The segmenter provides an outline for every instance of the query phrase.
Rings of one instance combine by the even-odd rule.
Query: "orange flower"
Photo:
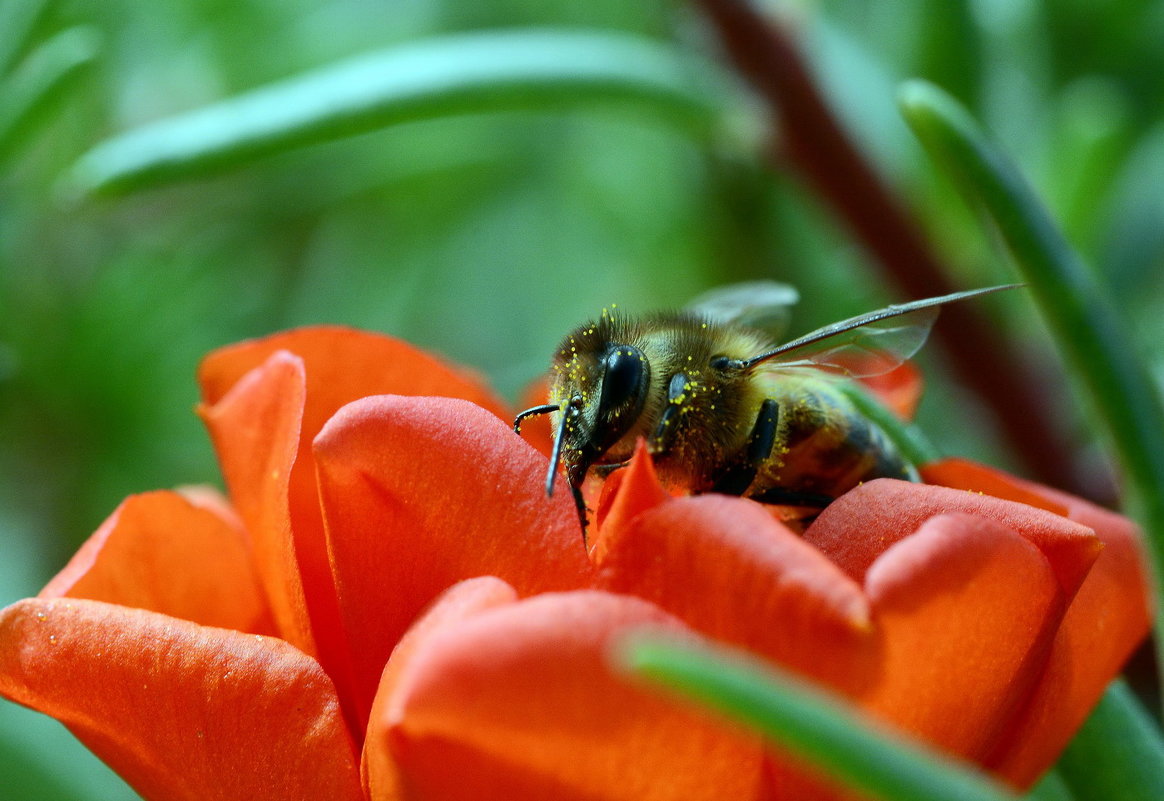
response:
[[[0,694],[58,718],[148,799],[508,799],[839,798],[747,732],[619,677],[608,665],[608,647],[629,628],[648,625],[737,646],[813,678],[875,715],[1026,787],[1050,765],[1148,626],[1144,576],[1131,523],[1089,504],[972,464],[950,460],[927,468],[927,485],[881,480],[859,487],[830,506],[801,538],[752,501],[713,495],[673,498],[660,488],[645,452],[603,489],[588,559],[568,492],[544,496],[545,456],[509,431],[504,407],[474,378],[387,337],[316,327],[216,351],[202,365],[203,414],[223,465],[231,506],[204,492],[158,492],[128,498],[41,594],[0,612]]]

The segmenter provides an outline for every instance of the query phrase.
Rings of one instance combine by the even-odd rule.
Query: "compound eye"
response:
[[[647,363],[644,355],[637,347],[617,344],[611,346],[604,359],[604,373],[598,413],[607,413],[631,404],[638,406],[644,400],[647,381]]]

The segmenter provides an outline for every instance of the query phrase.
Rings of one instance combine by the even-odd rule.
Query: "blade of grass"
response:
[[[1053,769],[1046,774],[1033,789],[1024,796],[1025,801],[1077,801],[1058,771]]]
[[[708,69],[693,66],[676,51],[658,43],[621,33],[531,29],[454,35],[371,53],[130,131],[98,145],[76,163],[66,190],[82,193],[117,194],[213,172],[277,152],[371,131],[388,125],[439,116],[593,101],[628,101],[703,130],[716,118],[717,94],[707,88]]]
[[[28,140],[42,121],[52,112],[96,59],[100,48],[100,38],[96,30],[88,27],[75,27],[59,33],[35,49],[17,71],[0,82],[0,164],[4,162]]]
[[[759,731],[763,736],[847,784],[877,798],[898,801],[1000,801],[1017,798],[976,770],[874,726],[817,689],[790,676],[729,652],[639,633],[622,644],[617,658],[633,672],[699,701]]]
[[[1058,771],[1074,795],[1081,799],[1103,799],[1113,801],[1156,801],[1164,797],[1164,744],[1159,727],[1146,713],[1125,682],[1117,680],[1111,686],[1060,759]]]
[[[7,73],[26,49],[37,27],[51,6],[49,0],[8,0],[0,5],[0,75]]]
[[[1132,338],[1105,288],[1067,243],[1024,179],[998,148],[990,142],[967,111],[941,89],[919,80],[903,86],[898,99],[905,118],[926,149],[952,173],[968,196],[985,207],[1008,246],[1060,348],[1067,357],[1091,401],[1092,411],[1111,439],[1125,478],[1128,511],[1143,525],[1155,585],[1157,609],[1164,609],[1161,581],[1164,577],[1164,404],[1145,364],[1137,358]],[[1164,667],[1164,616],[1156,615],[1156,648]]]

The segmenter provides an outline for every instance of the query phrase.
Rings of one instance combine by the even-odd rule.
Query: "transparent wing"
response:
[[[875,376],[890,372],[914,355],[925,342],[938,315],[938,309],[934,307],[914,312],[882,322],[869,323],[859,327],[828,335],[823,338],[789,349],[762,361],[773,366],[786,367],[812,367],[856,378]]]
[[[809,366],[858,378],[884,374],[899,366],[917,352],[925,341],[943,305],[990,293],[1024,286],[1013,284],[968,291],[891,306],[823,327],[749,360],[748,366],[764,363],[782,367]]]
[[[756,281],[732,284],[716,288],[699,295],[686,308],[716,322],[742,325],[764,331],[777,341],[786,331],[790,316],[790,308],[799,301],[799,293],[793,286],[773,281]]]

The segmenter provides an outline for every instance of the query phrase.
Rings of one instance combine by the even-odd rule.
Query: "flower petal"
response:
[[[93,601],[28,599],[0,611],[0,694],[59,719],[145,798],[171,801],[217,799],[361,799],[352,744],[346,733],[333,686],[316,662],[281,640],[202,626],[163,615]]]
[[[361,397],[383,393],[460,396],[505,416],[505,407],[474,374],[454,368],[408,344],[385,336],[332,325],[294,330],[220,349],[207,357],[198,368],[204,401],[204,411],[233,500],[254,536],[265,582],[283,635],[304,650],[317,655],[341,688],[341,696],[349,703],[350,669],[319,507],[310,442],[339,407]]]
[[[339,411],[315,440],[315,457],[328,540],[345,627],[356,662],[357,704],[365,719],[390,650],[429,602],[454,583],[475,576],[494,575],[510,583],[523,596],[548,590],[590,586],[593,572],[587,558],[573,501],[563,487],[549,499],[543,488],[547,460],[493,415],[468,402],[444,398],[384,396],[358,400]]]
[[[456,367],[405,342],[385,335],[338,326],[315,326],[291,330],[221,348],[205,358],[199,368],[198,377],[206,404],[216,403],[248,372],[266,362],[270,356],[280,351],[289,351],[303,360],[307,378],[308,403],[304,416],[304,444],[308,444],[336,410],[357,398],[378,394],[426,395],[463,398],[506,418],[509,410],[477,374],[467,369]]]
[[[470,617],[488,609],[515,602],[518,594],[510,585],[494,577],[480,577],[458,583],[442,594],[404,636],[394,649],[382,676],[372,709],[361,762],[361,776],[366,794],[373,801],[393,801],[404,797],[402,778],[390,750],[389,734],[390,722],[388,710],[400,680],[415,651],[426,638],[444,626]]]
[[[1066,599],[1073,597],[1103,546],[1090,528],[1044,510],[978,493],[888,479],[879,479],[861,485],[846,493],[826,508],[805,532],[805,539],[819,548],[852,577],[861,581],[874,560],[891,545],[916,531],[925,520],[940,514],[960,512],[995,520],[1020,534],[1042,551],[1050,563]]]
[[[319,550],[301,547],[293,537],[289,500],[291,473],[296,461],[305,397],[305,381],[301,359],[284,352],[273,355],[266,363],[243,376],[227,394],[199,410],[213,440],[232,501],[249,532],[260,576],[282,637],[311,655],[317,652],[305,598],[304,579],[300,569],[300,550]],[[325,589],[332,585],[327,573]],[[311,576],[318,582],[317,570]]]
[[[882,676],[872,692],[860,699],[862,706],[948,751],[981,761],[1014,715],[1044,667],[1050,643],[1065,608],[1064,596],[1046,558],[1035,546],[1004,525],[992,519],[959,513],[932,517],[914,534],[889,547],[866,573],[866,589],[882,644]]]
[[[650,600],[705,635],[748,649],[841,690],[852,692],[873,680],[875,667],[868,606],[859,586],[819,552],[777,521],[758,503],[716,494],[670,499],[638,515],[609,539],[600,567],[599,585],[612,591],[631,594]]]
[[[1146,636],[1150,623],[1147,576],[1137,528],[1128,519],[1058,491],[1014,478],[982,466],[960,460],[948,460],[928,466],[923,472],[927,481],[1014,498],[1035,498],[1045,506],[1061,508],[1069,518],[1093,528],[1105,546],[1066,613],[1053,644],[1047,668],[1033,692],[1031,701],[994,754],[990,766],[1021,788],[1028,786],[1055,760],[1138,643]]]
[[[273,633],[274,626],[242,531],[211,511],[195,506],[178,493],[161,491],[128,497],[40,593],[41,598],[84,598],[150,610],[202,624],[258,633]]]
[[[533,417],[526,418],[521,425],[521,434],[527,442],[548,457],[551,456],[553,435],[549,415],[538,415]],[[522,409],[530,408],[548,403],[549,395],[549,380],[545,377],[541,377],[533,382],[523,390],[519,403]]]
[[[486,611],[436,630],[417,649],[401,677],[388,711],[391,747],[412,800],[529,799],[640,799],[644,801],[758,798],[762,792],[760,747],[756,738],[615,675],[608,662],[608,650],[621,633],[646,624],[682,632],[680,623],[642,600],[591,591],[546,595]]]
[[[660,483],[645,441],[639,439],[629,465],[624,469],[616,471],[602,484],[594,522],[597,535],[591,539],[591,559],[600,564],[612,539],[616,539],[621,531],[640,514],[662,503],[671,497]]]

